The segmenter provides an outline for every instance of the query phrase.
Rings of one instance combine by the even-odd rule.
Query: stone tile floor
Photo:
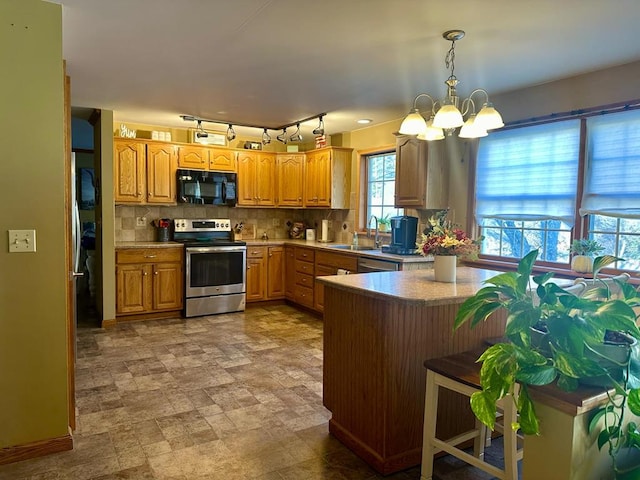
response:
[[[380,476],[328,433],[329,412],[322,406],[322,321],[285,304],[263,308],[250,308],[246,312],[194,318],[129,323],[106,330],[81,324],[78,330],[76,386],[78,415],[74,450],[0,467],[0,479],[24,480],[77,480],[156,479],[160,480],[251,479],[269,480],[362,479],[418,480],[420,475],[419,467],[387,477]],[[449,456],[435,462],[436,479],[487,479],[492,477]],[[495,443],[486,455],[499,454],[499,443]]]

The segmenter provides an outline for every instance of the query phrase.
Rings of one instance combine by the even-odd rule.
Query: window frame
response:
[[[358,233],[366,233],[368,218],[366,218],[368,207],[368,189],[367,166],[367,161],[368,157],[376,155],[382,155],[390,153],[396,154],[396,162],[397,160],[396,144],[391,144],[357,151],[358,158],[357,163],[356,202],[354,227]],[[379,235],[385,235],[383,232]]]
[[[505,129],[524,128],[540,124],[560,122],[576,118],[580,118],[580,141],[578,161],[578,184],[577,184],[574,226],[571,232],[571,240],[582,238],[589,234],[590,213],[581,218],[579,210],[584,190],[587,155],[587,119],[592,116],[618,112],[624,110],[640,108],[637,103],[632,106],[627,102],[594,108],[576,115],[569,111],[565,116],[561,114],[538,119],[533,121],[505,127]],[[479,141],[474,141],[471,147],[469,178],[469,185],[467,227],[468,231],[474,232],[477,238],[481,235],[481,227],[476,222],[476,181]],[[475,266],[487,268],[494,267],[503,270],[515,270],[520,259],[486,254],[480,254],[478,259],[468,263]],[[534,268],[535,272],[551,272],[570,277],[580,277],[585,275],[572,272],[570,264],[542,261],[538,259]],[[625,272],[631,274],[633,278],[640,278],[640,270],[626,270],[618,268],[605,268],[601,273],[613,275]]]

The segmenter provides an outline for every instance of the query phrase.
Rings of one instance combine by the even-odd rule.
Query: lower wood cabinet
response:
[[[284,256],[284,246],[248,246],[247,251],[246,297],[247,302],[281,299],[285,297]]]
[[[138,249],[122,249],[116,251],[116,316],[124,316],[180,311],[183,306],[183,247],[168,248]]]
[[[316,252],[315,259],[315,277],[319,276],[336,275],[340,269],[350,273],[357,273],[357,257],[353,254],[330,252],[321,250]],[[324,309],[324,286],[316,282],[314,289],[314,309],[322,312]]]

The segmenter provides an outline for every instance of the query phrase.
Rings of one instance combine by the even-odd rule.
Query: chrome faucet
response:
[[[379,240],[378,224],[378,220],[376,216],[372,215],[369,220],[367,230],[367,238],[371,238],[371,219],[375,220],[375,227],[374,242],[375,248],[379,248],[381,243],[380,238]]]

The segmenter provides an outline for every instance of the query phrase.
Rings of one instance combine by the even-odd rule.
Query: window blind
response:
[[[617,217],[640,218],[640,109],[618,113],[592,117],[587,120],[587,158],[585,183],[580,211],[580,215],[597,214]]]
[[[476,184],[476,220],[481,225],[486,218],[522,221],[547,220],[561,220],[572,228],[574,221],[578,173],[580,138],[580,119],[495,132],[480,140],[477,163]]]

